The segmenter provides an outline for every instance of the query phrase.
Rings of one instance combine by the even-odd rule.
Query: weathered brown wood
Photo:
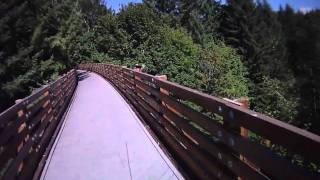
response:
[[[0,114],[0,128],[2,128],[0,140],[0,165],[1,169],[0,179],[6,179],[25,178],[29,179],[37,166],[44,150],[51,137],[50,131],[51,132],[55,130],[55,126],[50,124],[56,124],[57,120],[60,120],[77,84],[75,70],[69,72],[51,84],[43,87],[6,111]]]
[[[192,156],[199,160],[199,164],[202,164],[202,168],[206,169],[209,174],[214,174],[215,177],[222,179],[231,179],[231,177],[230,177],[224,173],[222,169],[218,165],[218,163],[214,161],[207,156],[200,150],[198,146],[193,143],[189,138],[184,135],[183,131],[179,131],[167,120],[163,119],[161,122],[165,125],[165,130],[166,128],[169,132],[171,134],[175,137],[178,142],[183,144],[183,146],[186,146],[188,152],[190,152],[190,156]]]
[[[245,156],[254,162],[262,168],[273,174],[277,177],[284,177],[288,178],[286,174],[282,172],[287,172],[294,171],[294,173],[288,173],[291,177],[295,177],[295,174],[300,170],[294,170],[291,163],[286,160],[277,158],[270,150],[260,145],[242,137],[233,134],[224,129],[220,124],[216,123],[211,119],[204,115],[174,100],[170,97],[166,95],[162,94],[161,98],[169,105],[173,107],[178,112],[193,121],[199,125],[204,129],[209,132],[227,146],[233,150],[237,152],[245,154]],[[275,169],[274,164],[281,165],[282,169]]]
[[[45,104],[50,98],[49,93],[47,90],[47,95],[43,94],[43,97],[37,102],[33,104],[31,104],[31,107],[29,104],[30,107],[27,106],[27,111],[28,119],[36,114],[40,111],[41,111],[43,107],[41,106],[45,105]]]
[[[201,93],[201,92],[169,82],[156,79],[156,83],[163,88],[168,90],[176,96],[182,99],[191,101],[217,114],[230,116],[230,119],[242,126],[272,141],[273,143],[281,145],[287,148],[294,153],[300,154],[307,158],[311,161],[315,161],[320,162],[320,156],[314,157],[314,153],[320,152],[320,137],[316,135],[288,124],[282,122],[278,120],[268,117],[256,112],[239,107],[231,103],[221,99]],[[295,141],[288,141],[288,139],[295,139]],[[309,148],[303,148],[305,147],[311,147]]]
[[[13,179],[17,173],[18,169],[19,166],[22,161],[27,157],[28,153],[34,142],[35,141],[31,138],[30,137],[24,146],[23,146],[21,150],[18,154],[16,158],[15,158],[10,166],[6,172],[3,177],[3,179]]]
[[[166,141],[170,146],[177,154],[182,159],[185,161],[186,165],[190,167],[196,175],[202,179],[210,179],[210,178],[207,171],[206,173],[200,166],[199,167],[196,161],[192,158],[191,157],[186,150],[177,143],[162,127],[157,124],[155,119],[143,108],[140,106],[135,106],[137,109],[145,118],[150,125],[151,127],[157,134],[166,139]]]
[[[35,91],[37,92],[35,92],[26,98],[24,99],[28,105],[35,101],[37,99],[41,96],[46,92],[47,92],[49,88],[50,87],[46,85],[44,86],[40,88],[38,88],[40,89]]]
[[[228,154],[228,151],[224,148],[217,146],[218,144],[215,143],[207,138],[204,137],[200,132],[196,130],[189,124],[188,125],[188,121],[183,119],[177,115],[176,115],[168,109],[164,108],[164,115],[174,122],[178,126],[185,132],[188,134],[188,137],[191,137],[193,142],[197,142],[194,144],[197,144],[205,150],[211,155],[218,160],[218,162],[226,167],[236,174],[243,178],[264,179],[266,179],[266,177],[253,169],[235,157],[231,154]]]
[[[257,179],[273,178],[280,179],[299,179],[303,178],[312,179],[320,178],[318,174],[313,174],[293,164],[288,160],[278,156],[268,148],[261,145],[247,138],[241,137],[239,129],[241,127],[245,128],[269,140],[273,143],[283,146],[293,153],[297,153],[312,162],[320,162],[320,157],[314,155],[320,152],[320,137],[308,132],[255,112],[244,109],[222,99],[207,95],[195,90],[181,86],[177,84],[166,81],[160,80],[154,76],[113,65],[104,64],[103,68],[108,70],[105,76],[111,82],[120,90],[147,120],[160,137],[176,139],[172,142],[171,147],[186,149],[176,144],[183,141],[188,144],[189,148],[193,146],[199,148],[199,153],[205,153],[197,156],[201,157],[206,153],[218,160],[223,167],[230,169],[233,173],[242,178]],[[201,107],[205,110],[223,117],[223,125],[215,121],[210,117],[200,112],[196,111],[180,102],[180,99],[186,101],[190,101]],[[205,159],[189,160],[180,157],[182,153],[176,151],[172,148],[174,154],[183,161],[191,161],[196,164],[208,164]],[[239,159],[239,154],[244,156],[262,170],[260,173],[257,168],[253,168]],[[95,68],[97,73],[106,72],[100,70],[101,64],[88,64],[83,66],[84,69]],[[173,120],[176,126],[169,124],[163,124],[162,112],[167,119]],[[172,125],[170,134],[166,129],[162,128],[166,125]],[[159,88],[169,93],[164,97]],[[190,122],[203,129],[205,133],[196,128]],[[190,152],[185,151],[185,155],[190,156]],[[189,168],[194,170],[196,169],[189,164]],[[205,178],[200,173],[196,176]],[[209,140],[209,138],[214,137],[215,141]],[[172,131],[176,128],[181,129],[177,131]],[[295,139],[293,142],[287,139]],[[165,106],[165,108],[157,108]]]
[[[136,88],[136,91],[139,96],[143,98],[145,102],[146,102],[158,112],[160,112],[160,103],[158,102],[154,99],[147,95],[145,92],[138,88]]]
[[[28,126],[27,128],[31,131],[33,131],[34,128],[41,122],[43,118],[45,118],[49,115],[48,113],[50,112],[48,112],[51,108],[50,114],[52,111],[52,109],[50,105],[48,105],[40,111],[35,117],[30,120],[29,119]],[[48,101],[49,103],[51,102],[49,101]]]
[[[19,127],[26,121],[25,114],[21,117],[17,117],[17,119],[10,124],[11,125],[5,127],[5,128],[0,134],[0,146],[2,146],[14,135],[15,135]]]
[[[42,129],[46,128],[42,135],[43,136],[39,136],[40,140],[38,144],[39,144],[39,148],[40,154],[44,154],[40,160],[39,164],[36,169],[32,171],[33,177],[34,180],[38,179],[43,168],[45,164],[45,161],[53,144],[54,140],[57,136],[60,128],[62,125],[62,121],[61,119],[75,89],[77,84],[75,80],[74,79],[74,83],[71,86],[71,92],[63,106],[62,105],[56,113],[58,113],[54,116],[49,115],[45,120],[47,124],[50,124],[46,127],[45,123],[39,129],[40,134]],[[30,173],[26,173],[25,177],[26,176],[29,177]],[[76,78],[76,75],[74,75],[74,78]],[[30,170],[27,171],[30,172]]]
[[[150,82],[154,82],[155,77],[151,75],[145,73],[134,71],[134,75],[142,79],[146,80]]]
[[[2,128],[6,126],[9,121],[16,120],[16,119],[18,115],[17,111],[18,112],[24,108],[25,108],[26,104],[26,103],[27,102],[23,101],[19,103],[14,105],[2,113],[0,115],[0,128]]]
[[[25,129],[19,133],[12,138],[6,145],[2,151],[0,161],[0,167],[4,168],[6,163],[7,164],[9,159],[14,160],[17,154],[17,148],[20,144],[24,142],[25,139],[27,134],[27,130]]]
[[[45,123],[42,124],[37,133],[38,135],[49,123],[49,127],[46,130],[42,136],[38,136],[37,139],[37,143],[34,148],[36,149],[30,155],[30,156],[26,162],[26,166],[20,174],[19,177],[19,179],[31,179],[38,166],[38,164],[33,163],[35,162],[39,162],[48,144],[53,132],[54,129],[55,131],[55,126],[57,122],[58,121],[52,121],[50,124],[48,119]]]
[[[130,83],[128,84],[134,85],[135,84],[134,79],[130,78],[129,80],[129,77],[125,76],[123,78],[125,82],[126,83]]]
[[[152,95],[159,98],[160,97],[159,92],[160,92],[159,88],[157,89],[148,85],[140,80],[139,79],[135,79],[135,83],[140,87],[145,90],[148,94],[148,95]]]

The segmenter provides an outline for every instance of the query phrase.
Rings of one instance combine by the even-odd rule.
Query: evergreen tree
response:
[[[320,87],[318,82],[320,81],[320,45],[320,11],[317,10],[304,14],[300,12],[296,13],[294,11],[290,6],[286,6],[286,8],[279,11],[279,19],[282,23],[285,39],[286,37],[286,46],[288,47],[289,59],[289,63],[294,73],[295,78],[297,82],[296,87],[299,93],[299,105],[298,109],[299,113],[298,117],[300,126],[309,129],[314,132],[320,134]]]
[[[172,24],[177,24],[182,27],[186,28],[193,38],[195,42],[202,44],[205,38],[218,37],[216,29],[220,26],[219,25],[218,17],[220,16],[220,5],[216,1],[212,0],[172,0],[168,1],[156,0],[145,0],[146,4],[156,9],[160,12],[170,15],[172,20]]]
[[[251,104],[252,108],[258,111],[271,114],[275,117],[287,121],[292,120],[294,117],[295,111],[291,111],[287,108],[295,107],[296,102],[292,96],[293,95],[285,92],[290,92],[293,82],[287,64],[286,50],[282,36],[281,27],[277,20],[277,16],[271,9],[267,2],[265,1],[255,3],[253,0],[228,0],[221,26],[221,31],[224,36],[227,43],[238,49],[240,53],[244,58],[244,62],[248,69],[251,82],[250,89]],[[269,96],[267,92],[261,90],[269,81],[276,82],[280,80],[282,91],[277,91],[281,95],[275,97],[282,98],[286,103],[281,103],[280,99],[272,102],[278,102],[281,104],[290,104],[287,106],[276,106],[263,102],[271,102],[273,97]],[[282,112],[292,112],[290,115]],[[280,118],[279,114],[283,115]],[[278,88],[273,86],[271,87]]]
[[[253,27],[255,7],[254,1],[250,0],[228,0],[224,8],[221,25],[220,30],[223,35],[225,40],[227,44],[229,44],[238,49],[240,54],[244,56],[245,62],[246,65],[250,64],[253,70],[256,66],[254,61],[255,51],[255,43],[250,31]]]
[[[277,13],[273,12],[269,4],[264,0],[262,1],[258,1],[257,6],[255,12],[255,21],[254,23],[256,28],[253,28],[253,38],[257,45],[256,51],[256,56],[254,61],[258,63],[257,70],[253,73],[257,74],[260,71],[263,75],[268,76],[282,80],[286,81],[292,78],[291,73],[288,66],[287,57],[287,51],[282,31],[281,25],[277,18]]]
[[[29,55],[33,49],[29,43],[33,32],[33,28],[38,23],[37,18],[37,13],[40,7],[41,1],[24,1],[15,0],[11,1],[2,1],[0,4],[0,25],[0,82],[1,86],[0,97],[0,109],[1,111],[10,105],[12,105],[15,98],[21,98],[27,95],[30,84],[37,84],[31,80],[35,73],[32,69],[34,63]]]
[[[178,0],[144,0],[144,3],[148,6],[154,8],[155,8],[161,12],[169,14],[174,14],[178,13],[177,8],[177,4]]]
[[[0,82],[1,86],[0,99],[1,100],[0,111],[13,104],[15,99],[21,98],[27,96],[33,89],[45,84],[48,80],[56,78],[59,74],[64,72],[75,64],[70,55],[75,52],[74,48],[70,54],[70,47],[75,46],[75,44],[70,43],[72,38],[70,34],[62,36],[65,32],[71,29],[69,26],[74,27],[73,31],[79,31],[84,32],[84,26],[80,23],[76,23],[76,18],[72,18],[74,15],[74,9],[78,9],[82,20],[85,24],[90,24],[85,28],[86,32],[91,29],[89,25],[95,26],[96,18],[105,13],[106,9],[98,0],[94,1],[89,0],[73,1],[69,0],[63,1],[58,0],[54,1],[38,0],[33,1],[21,0],[15,0],[13,1],[5,1],[0,3],[1,24],[0,31]],[[93,6],[86,6],[89,4]]]
[[[100,0],[55,0],[51,1],[43,0],[9,0],[0,2],[0,111],[13,104],[16,99],[24,97],[32,92],[32,90],[41,86],[79,63],[94,62],[109,62],[117,64],[132,65],[139,63],[145,64],[148,72],[152,74],[165,74],[173,81],[221,97],[237,98],[248,95],[251,99],[251,108],[261,112],[286,121],[320,134],[320,87],[319,83],[320,79],[320,35],[320,10],[315,10],[308,13],[295,12],[291,7],[281,8],[279,13],[274,12],[265,0],[229,0],[223,5],[214,0],[146,0],[142,3],[125,5],[117,15],[105,7],[105,3]],[[295,121],[298,109],[298,117]]]

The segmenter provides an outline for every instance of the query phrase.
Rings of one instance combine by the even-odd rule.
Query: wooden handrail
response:
[[[54,82],[41,88],[41,89],[24,99],[7,110],[0,114],[0,179],[25,179],[40,178],[38,177],[34,177],[36,170],[41,170],[42,167],[38,166],[40,161],[48,156],[44,153],[48,147],[49,142],[52,140],[52,137],[57,128],[61,123],[61,119],[77,85],[76,70],[72,70]]]
[[[214,178],[225,179],[239,178],[244,179],[320,179],[319,173],[309,170],[307,166],[310,162],[320,164],[320,136],[264,115],[238,106],[228,101],[202,93],[198,91],[167,81],[159,79],[154,76],[115,65],[105,64],[80,64],[80,69],[96,72],[111,82],[135,108],[143,119],[151,128],[189,177],[197,179],[210,179]],[[281,148],[288,152],[286,156],[281,156],[275,151],[250,138],[241,136],[240,127],[247,129],[249,133],[267,140],[275,147]],[[298,155],[304,158],[304,167],[291,162],[294,155]]]

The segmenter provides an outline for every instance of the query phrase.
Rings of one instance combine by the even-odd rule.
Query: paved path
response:
[[[182,179],[182,177],[156,143],[127,103],[110,84],[101,77],[93,73],[87,73],[87,77],[80,81],[76,90],[74,98],[66,117],[64,124],[56,141],[52,149],[41,178],[47,180],[95,180],[93,179],[122,180],[130,179],[139,180],[148,179],[152,180],[165,179]]]

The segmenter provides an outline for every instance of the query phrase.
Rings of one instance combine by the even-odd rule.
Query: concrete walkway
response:
[[[138,180],[151,179],[149,180],[168,179],[183,179],[181,175],[162,151],[135,114],[130,107],[122,97],[110,84],[97,74],[91,73],[87,73],[79,83],[73,100],[59,135],[53,147],[41,177],[41,179],[50,180],[95,180],[93,179],[122,180],[131,179]]]

